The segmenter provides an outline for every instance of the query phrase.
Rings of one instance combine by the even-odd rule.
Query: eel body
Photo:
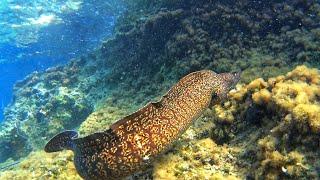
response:
[[[240,77],[240,73],[227,73],[217,74],[209,70],[202,70],[190,74],[184,77],[165,94],[160,101],[150,103],[132,114],[125,117],[111,125],[109,129],[103,132],[98,132],[82,138],[77,138],[78,134],[74,131],[66,131],[57,135],[50,140],[45,147],[45,152],[55,152],[65,149],[74,150],[74,163],[77,170],[81,177],[85,179],[117,179],[130,175],[147,167],[152,161],[156,157],[170,147],[173,142],[191,125],[194,120],[198,118],[211,102],[218,102],[226,97],[227,93],[238,81]]]

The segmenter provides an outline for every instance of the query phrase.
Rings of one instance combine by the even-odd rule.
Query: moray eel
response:
[[[157,102],[152,102],[130,115],[125,117],[111,125],[109,129],[103,132],[98,132],[79,139],[76,131],[66,131],[59,134],[52,138],[46,145],[44,150],[47,152],[54,152],[66,149],[74,151],[74,163],[79,175],[85,179],[117,179],[128,176],[144,169],[150,165],[154,159],[167,150],[179,137],[201,114],[209,105],[212,102],[216,103],[227,97],[228,91],[240,80],[240,73],[225,73],[217,74],[209,70],[202,70],[190,74],[184,77],[175,85]]]

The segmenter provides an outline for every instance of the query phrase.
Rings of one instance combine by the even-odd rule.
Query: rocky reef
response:
[[[65,178],[64,170],[75,173],[71,160],[72,154],[64,152],[51,155],[44,154],[41,150],[44,144],[55,134],[65,129],[77,129],[82,136],[108,128],[111,123],[137,109],[151,100],[156,100],[169,89],[174,82],[187,73],[202,69],[211,69],[217,72],[234,71],[242,70],[241,83],[229,94],[230,100],[209,108],[199,120],[185,133],[174,147],[155,162],[153,170],[139,176],[153,177],[159,180],[169,176],[178,179],[210,178],[215,179],[227,178],[234,179],[253,178],[280,179],[305,178],[319,178],[320,156],[315,150],[319,148],[320,114],[319,70],[307,67],[320,68],[320,5],[316,0],[304,1],[299,0],[287,1],[232,1],[190,0],[128,1],[128,9],[117,22],[115,35],[90,54],[71,60],[68,64],[32,74],[15,86],[15,95],[11,105],[6,108],[5,121],[0,127],[0,162],[11,162],[19,160],[19,164],[0,174],[0,179],[15,177],[19,179],[27,178],[32,169],[40,168],[32,178]],[[29,167],[25,166],[41,156],[47,158]],[[62,162],[54,160],[57,156]],[[79,178],[76,174],[69,177]]]
[[[2,160],[8,156],[14,159],[24,156],[33,149],[38,149],[43,147],[45,141],[51,136],[64,129],[76,128],[92,111],[92,106],[88,100],[84,97],[88,94],[84,92],[85,88],[77,88],[81,85],[78,79],[79,77],[75,66],[72,68],[68,67],[68,68],[59,67],[50,69],[43,73],[38,73],[36,72],[30,75],[24,80],[15,84],[15,93],[14,102],[5,112],[5,121],[4,125],[1,125],[0,142],[1,145],[9,149],[1,149],[4,153],[9,152],[6,154],[1,154]]]
[[[1,172],[0,179],[20,179],[18,180],[27,179],[58,179],[75,180],[79,180],[83,179],[77,173],[73,163],[73,156],[72,152],[68,152],[66,151],[62,153],[58,154],[59,153],[48,154],[43,151],[36,151],[38,152],[33,152],[27,156],[23,161],[22,159],[17,167],[13,170],[8,170]]]
[[[162,77],[156,74],[160,72],[175,77],[192,71],[206,68],[221,72],[242,69],[244,76],[243,81],[249,82],[255,78],[261,77],[265,78],[275,76],[286,72],[297,64],[305,63],[318,67],[319,52],[318,48],[319,42],[319,4],[315,1],[270,1],[266,2],[256,1],[216,1],[204,0],[198,1],[179,0],[170,2],[165,1],[153,2],[147,7],[159,7],[158,10],[149,11],[154,8],[148,8],[144,11],[140,9],[131,13],[129,19],[119,20],[118,33],[115,39],[104,43],[101,49],[101,53],[106,55],[106,62],[113,64],[113,71],[110,77],[112,83],[127,80],[125,84],[134,87],[142,87],[139,83],[130,80],[133,78],[144,77],[153,82],[161,81]],[[137,1],[142,8],[145,1]],[[124,51],[128,53],[122,54],[118,53]]]
[[[292,72],[265,80],[261,78],[254,80],[247,84],[240,84],[229,93],[229,101],[208,108],[205,112],[181,137],[168,152],[161,156],[155,161],[151,170],[133,177],[135,179],[146,177],[157,179],[206,179],[237,179],[252,178],[257,179],[261,178],[268,179],[295,179],[300,178],[315,179],[319,178],[320,155],[315,149],[319,148],[320,128],[320,119],[319,115],[320,105],[320,70],[308,68],[304,66],[298,66]],[[8,179],[14,177],[18,179],[28,178],[69,179],[79,179],[73,164],[72,153],[67,151],[51,154],[47,154],[42,151],[36,151],[28,156],[15,167],[0,174],[0,179]],[[97,130],[103,130],[101,125],[106,127],[116,119],[126,113],[106,104],[101,109],[91,114],[81,125],[79,129],[82,135],[89,134]]]
[[[319,104],[320,100],[320,75],[318,69],[309,69],[305,66],[299,66],[286,75],[282,75],[266,80],[260,78],[253,81],[246,85],[239,86],[237,90],[230,92],[230,100],[220,105],[216,105],[210,110],[206,116],[210,117],[213,113],[216,128],[212,131],[211,137],[221,144],[226,143],[238,147],[242,147],[243,151],[239,155],[239,160],[249,160],[246,164],[256,171],[247,172],[247,175],[255,178],[278,179],[276,178],[285,179],[300,178],[315,179],[319,178],[319,154],[316,150],[319,146],[319,136],[320,108]]]

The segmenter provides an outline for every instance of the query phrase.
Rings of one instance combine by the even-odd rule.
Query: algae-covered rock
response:
[[[135,179],[151,176],[155,179],[242,179],[248,177],[259,179],[319,178],[317,170],[320,161],[320,157],[315,150],[318,145],[319,134],[318,127],[319,118],[317,111],[319,107],[319,71],[315,69],[310,69],[305,66],[299,66],[287,74],[266,80],[259,78],[247,84],[239,85],[229,93],[229,100],[213,106],[206,110],[203,115],[187,130],[168,152],[162,155],[154,162],[152,170],[131,177]],[[1,173],[0,178],[7,179],[14,177],[18,179],[39,178],[53,179],[58,178],[66,179],[79,178],[75,171],[72,160],[72,153],[67,151],[50,154],[46,154],[40,150],[29,155],[17,165]],[[79,130],[82,136],[98,131],[103,131],[114,121],[124,116],[137,107],[128,105],[128,101],[122,101],[118,99],[108,98],[80,126]],[[309,94],[303,98],[299,98],[300,94]],[[117,100],[118,107],[111,104]],[[35,172],[30,175],[31,170]]]
[[[293,0],[289,1],[227,1],[185,0],[137,1],[127,0],[130,4],[127,10],[117,23],[115,35],[106,41],[95,51],[86,56],[75,59],[63,66],[49,69],[43,73],[36,72],[16,84],[13,102],[6,110],[5,121],[0,127],[0,155],[0,162],[10,158],[16,160],[43,146],[54,134],[65,129],[79,129],[81,135],[104,130],[111,123],[137,109],[146,103],[162,94],[178,79],[189,72],[204,69],[209,69],[219,72],[242,70],[242,83],[230,93],[230,100],[209,108],[204,114],[182,137],[192,140],[190,146],[198,148],[197,142],[209,138],[213,140],[211,148],[221,150],[226,149],[231,152],[240,148],[241,153],[235,155],[232,163],[226,162],[234,168],[229,171],[218,171],[209,173],[210,178],[214,179],[234,176],[238,178],[318,178],[320,164],[319,156],[315,151],[319,146],[319,70],[300,66],[287,74],[285,73],[297,65],[304,64],[319,68],[319,53],[320,31],[318,25],[320,21],[320,9],[319,2],[314,0],[308,1]],[[178,163],[189,165],[180,167],[183,171],[178,171],[197,177],[208,177],[203,172],[207,172],[196,159],[189,162],[181,158],[180,149],[189,143],[185,142],[174,148],[169,156],[162,157],[171,163],[170,156]],[[190,172],[190,163],[202,173]],[[160,160],[156,168],[159,173],[163,167]],[[213,151],[207,147],[208,151],[214,154],[221,154]],[[187,176],[174,174],[174,178]],[[159,174],[154,173],[154,177],[163,177]],[[196,152],[187,150],[193,156]]]
[[[81,136],[85,136],[96,132],[106,131],[112,123],[113,123],[117,120],[123,117],[127,114],[129,113],[125,108],[121,109],[117,107],[107,106],[106,106],[90,114],[86,120],[81,124],[79,128],[79,132]]]
[[[259,146],[259,152],[258,157],[261,161],[259,167],[255,173],[255,177],[258,178],[264,177],[264,178],[269,179],[288,178],[293,177],[297,178],[308,177],[316,178],[313,174],[309,172],[309,168],[305,165],[306,163],[303,154],[297,151],[293,151],[289,152],[281,153],[277,150],[277,139],[271,136],[267,136],[258,142]]]
[[[195,140],[190,141],[181,143],[176,146],[173,151],[160,158],[154,163],[153,178],[161,180],[168,179],[225,179],[239,179],[242,177],[239,176],[237,167],[234,160],[233,154],[237,153],[236,149],[229,148],[226,146],[219,146],[210,139],[208,137],[207,139]]]
[[[315,134],[320,134],[320,109],[319,105],[320,87],[320,75],[318,69],[309,69],[304,66],[299,66],[293,71],[288,73],[286,77],[281,81],[273,85],[273,89],[272,93],[273,95],[272,102],[285,112],[287,112],[287,115],[292,116],[292,123],[296,123],[301,128],[297,128],[304,133],[310,133],[310,129]],[[306,127],[307,132],[301,127]]]
[[[260,78],[253,81],[247,85],[238,86],[237,90],[231,91],[229,95],[230,99],[228,103],[234,105],[228,106],[223,104],[214,106],[212,112],[212,118],[219,129],[224,129],[224,133],[219,133],[221,130],[212,129],[212,135],[213,139],[229,143],[245,144],[243,156],[241,159],[252,163],[249,167],[256,169],[246,174],[258,178],[274,179],[307,178],[319,178],[318,173],[318,165],[313,162],[320,161],[320,156],[314,149],[318,148],[319,144],[317,143],[320,136],[319,126],[320,118],[320,96],[319,70],[307,68],[306,66],[299,66],[286,75],[270,78],[266,81]],[[225,123],[219,119],[229,121],[230,117],[226,116],[226,112],[231,112],[233,123]],[[247,156],[251,153],[251,157]]]
[[[42,151],[37,151],[31,153],[25,158],[21,160],[18,165],[12,167],[7,170],[0,173],[0,179],[5,180],[9,180],[13,179],[17,180],[46,179],[50,179],[54,180],[54,179],[77,180],[83,179],[77,173],[73,163],[73,153],[71,152],[65,151],[57,153],[53,153],[49,154]]]
[[[71,129],[77,127],[86,117],[92,110],[92,107],[83,91],[78,89],[77,83],[79,82],[76,76],[79,70],[75,67],[73,63],[70,63],[70,68],[57,67],[49,69],[41,73],[36,72],[30,75],[24,80],[17,83],[14,88],[15,93],[12,104],[5,109],[5,123],[0,126],[1,131],[0,143],[11,148],[8,154],[0,154],[0,155],[4,160],[9,157],[17,159],[20,157],[26,156],[31,150],[39,149],[43,147],[47,140],[57,133],[65,129]],[[22,143],[15,143],[19,141]]]

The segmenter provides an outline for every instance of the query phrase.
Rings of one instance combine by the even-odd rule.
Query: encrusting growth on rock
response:
[[[319,155],[313,150],[319,148],[320,120],[320,75],[319,70],[308,68],[305,66],[297,66],[294,70],[284,75],[270,78],[266,81],[261,78],[254,80],[247,85],[238,85],[237,90],[229,93],[229,100],[222,104],[218,104],[213,107],[215,126],[212,136],[217,142],[225,143],[231,141],[243,144],[244,152],[250,154],[250,158],[244,155],[245,161],[253,161],[248,168],[257,169],[246,173],[255,178],[262,177],[269,179],[298,178],[307,177],[313,179],[319,178],[317,167],[319,167]]]
[[[174,144],[170,151],[155,159],[153,171],[143,173],[158,180],[167,178],[174,179],[227,179],[243,179],[247,177],[256,178],[274,179],[278,178],[285,179],[300,178],[319,179],[319,174],[316,168],[320,166],[320,156],[313,150],[318,148],[319,135],[316,124],[319,120],[314,112],[319,106],[319,88],[320,76],[318,70],[309,68],[305,66],[299,66],[287,74],[267,79],[257,79],[248,84],[238,84],[236,89],[229,92],[227,101],[213,106],[206,109],[201,117],[184,133],[180,137],[178,142]],[[32,173],[32,178],[39,179],[43,178],[54,179],[80,179],[73,164],[72,153],[67,151],[47,154],[42,151],[36,151],[26,158],[13,168],[0,173],[0,179],[28,179]],[[102,130],[101,124],[108,126],[110,121],[105,119],[115,119],[127,112],[116,109],[107,103],[104,108],[93,114],[81,125],[80,132],[86,135],[91,134],[96,129]],[[308,93],[307,99],[301,102],[297,96]],[[41,160],[34,163],[41,156]],[[264,95],[270,93],[271,97]]]

